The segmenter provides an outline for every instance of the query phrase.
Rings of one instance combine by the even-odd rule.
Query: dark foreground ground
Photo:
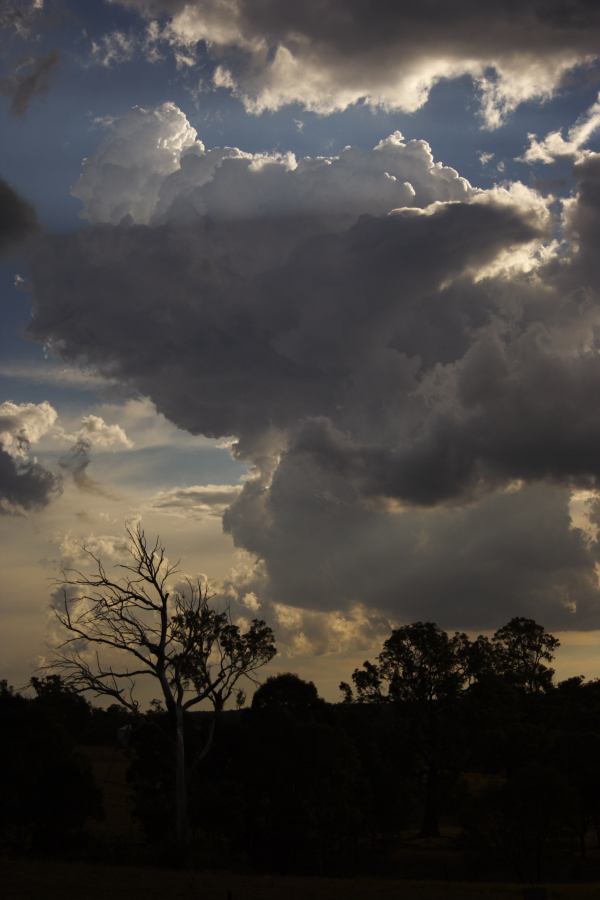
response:
[[[0,860],[0,897],[4,900],[122,900],[225,900],[358,900],[481,900],[504,900],[510,898],[524,898],[534,900],[543,895],[533,890],[514,885],[493,885],[440,882],[415,882],[367,879],[362,878],[350,879],[252,876],[182,872],[147,868],[97,866],[74,863],[54,863],[42,861]],[[547,892],[547,900],[576,900],[580,898],[600,898],[600,885],[552,885]]]

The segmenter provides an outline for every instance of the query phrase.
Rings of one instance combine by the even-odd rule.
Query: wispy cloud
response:
[[[62,387],[95,392],[116,383],[115,381],[82,369],[46,362],[38,364],[24,364],[16,361],[0,364],[0,377],[39,384],[44,384]]]
[[[213,484],[186,486],[158,492],[148,503],[148,508],[162,511],[168,514],[192,518],[221,517],[226,509],[231,505],[242,489],[242,485]]]
[[[582,156],[583,149],[600,128],[600,96],[596,101],[575,123],[567,132],[567,138],[563,137],[563,129],[548,133],[543,139],[539,140],[535,134],[528,134],[529,146],[519,159],[524,162],[531,163],[541,163],[549,165],[561,158],[572,158],[576,159]]]

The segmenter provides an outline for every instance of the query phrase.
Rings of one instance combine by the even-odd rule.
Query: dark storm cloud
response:
[[[18,242],[26,237],[37,228],[37,219],[34,209],[25,201],[4,181],[0,177],[0,253],[13,244]]]
[[[34,277],[37,305],[31,332],[36,337],[59,341],[63,355],[73,361],[84,361],[131,382],[155,399],[168,416],[190,430],[215,436],[238,435],[242,439],[268,427],[289,428],[305,416],[345,416],[335,410],[364,404],[353,395],[368,388],[371,368],[380,364],[379,353],[388,350],[392,359],[388,391],[393,402],[406,403],[405,392],[416,384],[407,356],[433,355],[430,344],[442,342],[442,334],[430,334],[421,319],[420,301],[426,323],[434,317],[427,301],[448,280],[490,261],[501,249],[534,239],[539,233],[527,214],[509,206],[478,203],[442,205],[425,215],[413,209],[380,219],[365,217],[342,234],[325,234],[302,240],[305,224],[275,220],[245,222],[231,229],[209,223],[181,226],[96,228],[66,237],[47,237],[37,259],[36,271],[53,274],[51,280]],[[292,228],[300,235],[300,246],[286,265],[250,277],[238,269],[235,248],[243,258]],[[468,307],[453,311],[459,347],[467,323]],[[344,321],[345,337],[340,341],[339,321]],[[400,353],[388,348],[399,342]],[[475,319],[486,314],[473,309]]]
[[[111,0],[143,13],[148,18],[161,17],[166,26],[163,36],[169,43],[189,49],[202,40],[219,65],[214,83],[235,89],[252,109],[276,108],[288,102],[302,102],[309,108],[324,112],[342,108],[362,98],[372,103],[412,110],[424,104],[430,88],[441,78],[471,74],[481,89],[484,114],[489,124],[497,125],[504,114],[526,99],[547,96],[573,66],[598,55],[600,12],[594,0],[503,0],[490,5],[470,0],[453,3],[431,0],[416,4],[399,3],[395,0],[308,0],[302,3],[283,3],[277,0]]]
[[[206,153],[175,108],[134,112],[87,164],[76,190],[94,224],[77,234],[43,237],[31,262],[35,309],[30,334],[53,345],[67,360],[98,368],[151,398],[174,423],[193,432],[239,439],[234,452],[251,466],[253,475],[225,514],[224,523],[237,545],[257,554],[267,578],[245,589],[275,601],[316,609],[346,608],[361,602],[392,617],[432,617],[457,626],[494,627],[513,613],[537,615],[551,626],[593,627],[600,619],[595,567],[598,546],[570,524],[569,503],[571,487],[597,488],[600,468],[597,239],[600,232],[599,167],[593,155],[576,168],[580,192],[567,202],[561,225],[538,196],[521,185],[479,193],[433,163],[427,145],[394,137],[363,156],[293,165],[278,160]],[[365,176],[378,186],[381,213],[359,216]],[[399,183],[413,204],[421,194],[424,208],[403,208],[384,214],[396,201]],[[317,210],[310,216],[306,198],[313,188]],[[561,228],[564,242],[555,246],[548,239]],[[323,211],[323,183],[332,199]],[[148,153],[130,152],[141,141]]]
[[[60,480],[36,461],[26,460],[15,458],[0,446],[0,514],[17,514],[27,511],[39,510],[46,506],[56,495],[60,490]]]
[[[265,561],[265,571],[255,587],[250,580],[245,586],[271,602],[285,602],[304,609],[336,610],[362,601],[397,620],[433,619],[446,627],[483,628],[497,627],[508,617],[521,614],[536,617],[552,628],[597,627],[599,619],[595,564],[598,553],[591,552],[583,534],[570,526],[568,490],[539,484],[486,496],[477,504],[454,508],[390,510],[367,501],[343,473],[321,468],[312,456],[296,450],[283,459],[268,490],[260,482],[250,483],[225,515],[225,526],[239,543]]]
[[[21,61],[9,75],[0,79],[0,94],[9,98],[9,109],[12,115],[21,116],[25,114],[31,101],[37,96],[43,95],[48,89],[53,75],[59,61],[59,55],[56,50],[47,55],[40,57],[30,57]]]
[[[574,171],[579,183],[578,201],[569,205],[566,212],[566,225],[568,233],[577,248],[578,271],[581,279],[580,287],[597,287],[600,274],[600,261],[597,251],[597,244],[600,233],[600,155],[592,154],[574,166]]]
[[[292,453],[298,448],[319,461],[319,465],[335,469],[357,485],[365,496],[389,497],[419,505],[434,505],[443,501],[471,499],[513,479],[547,480],[596,490],[600,485],[600,421],[598,415],[598,392],[600,388],[600,360],[596,352],[584,353],[573,359],[561,359],[539,344],[540,333],[535,329],[507,348],[496,337],[480,339],[458,363],[446,372],[447,384],[454,382],[450,402],[441,404],[422,419],[416,428],[395,446],[382,447],[377,438],[362,443],[332,429],[329,421],[310,421],[298,431],[291,446]]]

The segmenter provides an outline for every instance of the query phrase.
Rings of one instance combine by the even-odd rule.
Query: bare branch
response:
[[[170,585],[179,565],[170,563],[159,537],[150,543],[142,527],[128,528],[130,561],[113,567],[124,574],[122,579],[110,573],[101,558],[88,548],[82,548],[91,564],[90,573],[72,567],[63,571],[63,603],[54,613],[66,637],[58,645],[54,666],[76,690],[111,696],[130,708],[138,707],[133,695],[135,679],[149,675],[157,678],[168,710],[188,710],[206,700],[218,711],[227,703],[241,677],[256,682],[252,673],[271,659],[275,652],[272,632],[264,622],[254,621],[249,631],[243,635],[233,621],[230,607],[218,611],[209,605],[214,596],[207,581],[187,579],[183,590],[171,590]],[[132,667],[121,665],[126,656],[134,662]]]

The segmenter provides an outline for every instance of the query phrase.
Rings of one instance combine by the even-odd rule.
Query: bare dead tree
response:
[[[158,683],[174,728],[176,789],[175,800],[177,841],[184,844],[188,835],[187,800],[187,777],[184,722],[187,711],[206,701],[213,711],[209,730],[196,762],[204,758],[210,750],[218,715],[235,692],[242,694],[238,686],[241,679],[255,680],[252,674],[276,655],[273,632],[264,621],[255,619],[244,633],[231,619],[229,610],[218,611],[210,606],[211,597],[207,583],[187,581],[183,589],[169,590],[178,567],[169,563],[160,540],[149,542],[142,528],[128,529],[130,562],[117,566],[119,576],[111,577],[102,560],[87,548],[83,548],[91,564],[91,573],[70,568],[63,571],[61,604],[54,609],[65,636],[49,666],[59,672],[73,690],[98,696],[110,697],[135,714],[141,709],[135,691],[143,677],[153,679]]]

